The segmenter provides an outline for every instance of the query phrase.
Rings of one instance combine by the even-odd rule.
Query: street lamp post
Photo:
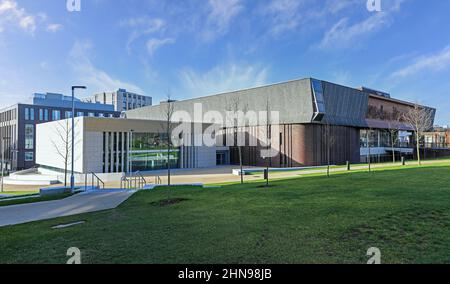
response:
[[[72,115],[71,119],[72,121],[72,125],[71,130],[72,128],[71,139],[72,137],[71,146],[71,192],[75,192],[75,186],[74,165],[74,159],[75,145],[74,144],[75,134],[75,89],[86,89],[86,87],[84,86],[72,86]]]
[[[5,140],[9,140],[11,138],[7,137],[2,137],[1,141],[2,143],[2,150],[1,169],[1,192],[4,192],[4,160],[5,144]]]

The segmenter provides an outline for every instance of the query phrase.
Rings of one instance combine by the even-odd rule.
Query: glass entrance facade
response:
[[[171,147],[170,153],[168,153],[168,138],[166,134],[156,133],[133,133],[132,138],[130,155],[130,159],[132,167],[132,171],[146,171],[166,169],[167,167],[168,160],[172,169],[180,167],[180,149],[176,147]]]

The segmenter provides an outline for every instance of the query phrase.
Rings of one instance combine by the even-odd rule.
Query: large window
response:
[[[66,111],[65,113],[65,117],[66,119],[71,118],[72,118],[72,112],[70,111]]]
[[[30,162],[34,161],[34,153],[32,152],[25,152],[25,160],[26,162]]]
[[[325,114],[325,104],[324,99],[322,82],[317,80],[312,80],[312,88],[314,99],[314,114],[313,121],[317,122],[321,122]]]
[[[42,121],[47,121],[49,120],[48,113],[49,115],[48,110],[48,109],[39,109],[39,120]]]
[[[34,149],[34,125],[30,124],[26,124],[25,127],[25,148],[26,150],[30,150]]]
[[[169,161],[172,168],[179,168],[180,164],[180,149],[173,147],[168,154],[168,142],[167,135],[156,133],[134,133],[133,136],[131,151],[131,156],[132,170],[135,171],[139,170],[143,171],[150,170],[158,170],[167,168],[167,164]]]
[[[52,113],[52,119],[55,120],[60,120],[61,118],[61,112],[58,110],[53,110]]]
[[[34,109],[32,108],[25,108],[25,119],[26,121],[30,121],[35,119],[34,116]]]

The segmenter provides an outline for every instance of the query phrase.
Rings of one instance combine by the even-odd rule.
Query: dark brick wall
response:
[[[276,142],[273,143],[272,148],[278,151],[278,155],[270,159],[270,167],[290,167],[313,166],[327,165],[328,141],[331,140],[330,147],[330,164],[336,165],[341,164],[345,164],[348,160],[352,163],[360,163],[360,131],[358,128],[342,126],[330,126],[330,140],[327,136],[327,126],[318,124],[287,124],[280,126],[279,133],[272,133],[272,136],[278,135]],[[260,146],[256,147],[242,147],[244,165],[249,166],[257,166],[261,167],[266,166],[267,160],[263,159],[260,154],[263,148]],[[231,163],[237,165],[239,162],[238,148],[234,147],[231,150]],[[248,133],[255,133],[257,127],[249,129]]]

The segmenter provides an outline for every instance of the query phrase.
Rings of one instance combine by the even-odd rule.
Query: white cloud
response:
[[[95,67],[90,58],[88,53],[92,48],[92,44],[88,41],[81,42],[77,41],[72,48],[70,55],[70,63],[80,81],[80,83],[88,86],[91,92],[96,92],[113,91],[123,87],[129,91],[138,93],[145,94],[143,90],[134,84],[121,81],[111,76],[104,71]]]
[[[60,24],[51,24],[47,25],[47,31],[51,32],[55,32],[59,31],[64,27]]]
[[[361,4],[361,0],[328,0],[324,1],[308,0],[272,0],[267,5],[265,1],[260,10],[262,16],[265,22],[269,23],[268,34],[273,36],[277,36],[285,34],[289,32],[297,32],[309,29],[320,27],[325,23],[333,16],[351,7],[357,7],[357,3]],[[361,7],[365,7],[365,5],[360,5]]]
[[[436,54],[432,54],[427,56],[422,56],[416,59],[414,63],[399,70],[393,73],[391,77],[406,77],[417,74],[417,73],[425,71],[439,71],[448,68],[450,65],[450,45],[443,49],[443,50]]]
[[[2,0],[0,3],[0,30],[4,31],[6,25],[16,25],[22,29],[33,34],[36,29],[37,24],[36,23],[36,16],[29,14],[24,8],[20,8],[15,0]]]
[[[148,52],[152,57],[156,51],[156,50],[165,45],[173,44],[175,43],[175,39],[171,38],[159,39],[154,38],[147,41],[147,48]]]
[[[250,65],[243,66],[239,64],[230,64],[223,66],[218,66],[204,73],[200,73],[190,69],[183,70],[179,73],[181,82],[183,87],[187,92],[186,97],[196,97],[218,93],[259,86],[267,84],[268,69],[263,67]]]
[[[166,22],[163,20],[158,18],[140,17],[135,18],[131,18],[120,22],[120,27],[127,27],[133,29],[129,37],[126,45],[128,53],[130,53],[133,43],[141,37],[155,33],[164,31],[166,27]]]
[[[46,23],[48,16],[44,13],[37,13],[33,14],[26,11],[24,8],[20,7],[16,0],[0,0],[0,33],[6,30],[11,27],[15,27],[27,32],[33,35],[40,25]],[[52,32],[58,31],[62,26],[58,24],[49,24],[45,27],[47,31]]]
[[[285,31],[295,29],[299,25],[301,17],[300,18],[299,7],[306,1],[290,0],[273,0],[269,5],[264,8],[263,14],[268,15],[272,17],[272,21],[270,29],[270,33],[276,35],[281,33]]]
[[[244,7],[241,0],[209,0],[210,11],[207,20],[206,27],[202,34],[203,39],[207,41],[212,41],[226,33],[233,19],[242,11]]]
[[[341,19],[328,30],[325,34],[319,45],[322,48],[327,48],[346,47],[354,44],[358,40],[391,25],[394,13],[399,11],[400,7],[404,0],[396,0],[389,2],[390,6],[384,7],[382,12],[378,12],[372,13],[367,19],[350,25],[350,19],[346,17]]]

